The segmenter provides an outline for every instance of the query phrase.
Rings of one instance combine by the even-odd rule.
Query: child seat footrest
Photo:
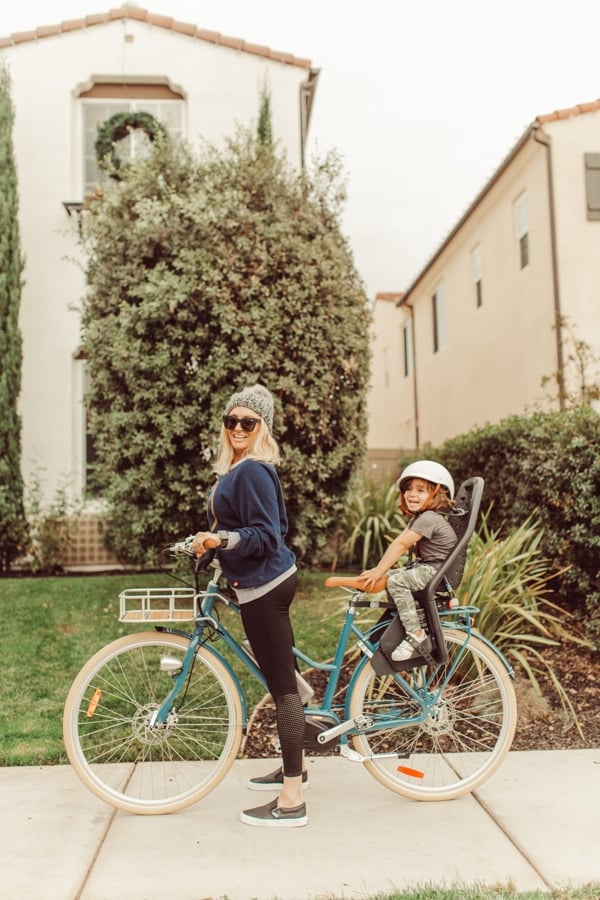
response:
[[[421,666],[442,664],[448,661],[448,654],[443,635],[435,599],[427,599],[425,590],[412,592],[417,606],[423,613],[425,620],[424,624],[432,643],[431,653],[423,654],[404,660],[396,662],[391,659],[392,651],[405,639],[406,633],[405,629],[397,614],[393,618],[381,637],[379,647],[371,659],[371,665],[377,674],[384,675],[407,670]]]

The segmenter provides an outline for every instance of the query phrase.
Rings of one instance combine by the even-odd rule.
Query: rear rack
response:
[[[150,588],[132,588],[123,590],[119,595],[120,608],[119,621],[132,624],[149,621],[155,622],[184,621],[194,620],[198,614],[196,593],[192,587],[154,587]]]

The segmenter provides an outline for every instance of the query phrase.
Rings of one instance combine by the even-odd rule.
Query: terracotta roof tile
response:
[[[140,20],[149,20],[165,18],[167,17],[154,16],[143,9],[135,7],[130,7],[126,9],[119,9],[110,11],[117,13],[124,11],[127,13],[127,17]],[[116,15],[115,18],[120,18],[123,16]]]
[[[177,21],[173,21],[173,30],[179,33],[186,34],[190,36],[199,36],[199,29],[194,25],[190,23],[185,23]]]
[[[154,14],[148,14],[147,20],[150,24],[170,30],[173,30],[174,21],[172,17],[162,15]],[[140,16],[140,20],[144,17]],[[141,9],[139,12],[143,12]]]
[[[549,114],[542,115],[537,117],[537,122],[541,124],[568,118],[589,112],[600,110],[600,98],[598,100],[580,104],[570,108],[559,109]]]
[[[60,26],[56,25],[52,26],[48,26],[42,27],[37,29],[36,34],[39,37],[46,37],[61,33],[60,32]]]
[[[130,19],[146,23],[153,26],[170,30],[176,33],[239,51],[261,56],[284,64],[307,68],[311,68],[311,60],[298,58],[289,53],[279,52],[259,45],[248,43],[241,39],[202,29],[190,23],[184,23],[167,16],[154,14],[136,7],[120,7],[104,13],[88,15],[84,18],[67,20],[55,25],[39,27],[33,31],[12,34],[6,37],[0,37],[0,48],[24,43],[100,25],[121,19]]]
[[[37,32],[33,31],[34,32],[28,31],[30,32],[24,32],[16,33],[10,36],[7,40],[8,43],[4,46],[9,46],[12,44],[18,44],[37,39]]]
[[[80,30],[86,27],[85,19],[73,19],[71,20],[63,21],[60,25],[59,33],[65,33],[73,31]],[[36,29],[36,37],[43,37],[43,35],[40,35],[40,29]]]
[[[102,24],[105,20],[105,14],[95,14],[93,15],[87,15],[85,18],[85,23],[86,27],[93,26],[93,25]],[[60,26],[57,26],[59,29],[60,31]]]

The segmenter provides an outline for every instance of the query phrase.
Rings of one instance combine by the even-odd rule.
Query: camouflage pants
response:
[[[398,610],[399,618],[407,631],[413,632],[421,628],[416,605],[412,591],[425,588],[437,570],[434,566],[422,563],[409,568],[402,568],[392,571],[388,576],[387,589]]]

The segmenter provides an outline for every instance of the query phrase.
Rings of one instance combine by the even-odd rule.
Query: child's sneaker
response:
[[[423,651],[427,652],[431,651],[432,644],[430,639],[424,631],[419,635],[408,631],[404,640],[392,651],[391,658],[393,662],[401,662],[409,659],[415,656],[423,655]]]

